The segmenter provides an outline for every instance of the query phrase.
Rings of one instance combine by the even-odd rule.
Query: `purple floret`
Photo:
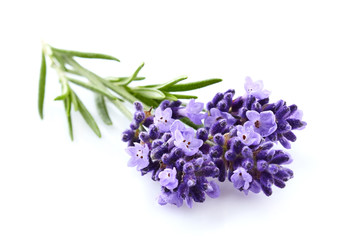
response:
[[[259,113],[257,111],[251,110],[246,112],[247,117],[251,122],[255,132],[259,133],[262,137],[266,137],[273,133],[277,128],[277,125],[275,121],[275,116],[273,112],[271,111],[267,111]]]
[[[259,144],[261,140],[261,136],[256,132],[255,133],[254,128],[251,122],[247,122],[242,126],[240,125],[236,126],[237,132],[237,136],[240,141],[247,146]]]
[[[158,174],[160,180],[160,184],[170,190],[172,190],[178,186],[178,181],[176,177],[177,172],[175,167],[172,168],[174,169],[167,168],[160,172],[159,175]]]
[[[230,179],[233,183],[235,188],[237,189],[241,189],[246,190],[250,187],[250,184],[252,181],[253,180],[251,175],[243,168],[242,167],[238,167],[233,173],[234,173],[231,177]]]
[[[245,85],[244,85],[247,95],[251,95],[257,98],[258,99],[264,99],[269,97],[270,93],[271,92],[262,88],[264,88],[263,83],[261,80],[255,81],[254,83],[250,77],[246,77],[245,81]]]
[[[157,126],[160,132],[164,132],[169,131],[170,128],[174,120],[172,118],[172,112],[171,108],[167,108],[164,110],[163,111],[159,108],[157,108],[155,112],[154,121],[154,125]]]
[[[204,107],[204,103],[199,102],[195,102],[195,99],[191,99],[185,108],[180,108],[178,111],[179,114],[185,117],[187,117],[195,124],[200,125],[202,124],[202,120],[205,119],[207,114],[206,113],[202,113],[202,111]]]
[[[137,170],[140,170],[148,166],[149,162],[149,150],[148,145],[142,145],[138,143],[135,143],[134,146],[131,146],[126,149],[126,151],[131,157],[129,161],[128,162],[128,166],[131,167],[137,166]]]

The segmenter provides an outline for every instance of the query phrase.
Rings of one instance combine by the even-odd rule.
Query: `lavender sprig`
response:
[[[281,100],[275,103],[269,103],[269,91],[265,90],[261,81],[253,82],[250,78],[246,78],[245,88],[247,93],[243,96],[235,97],[235,90],[229,90],[224,93],[218,93],[206,104],[207,112],[203,111],[204,104],[191,99],[184,108],[179,101],[162,101],[157,109],[143,109],[142,103],[137,102],[133,103],[136,109],[130,128],[123,133],[122,140],[129,143],[126,150],[131,156],[130,162],[137,163],[137,168],[143,175],[150,173],[154,181],[160,181],[161,191],[157,202],[162,205],[173,204],[179,207],[185,202],[190,208],[194,202],[204,202],[206,197],[218,198],[220,192],[217,180],[221,182],[228,181],[232,182],[232,187],[244,192],[246,196],[250,192],[257,193],[262,192],[269,197],[272,193],[272,185],[283,189],[287,181],[293,177],[293,171],[284,166],[292,162],[290,155],[276,145],[280,142],[285,149],[291,148],[290,142],[297,140],[293,130],[302,129],[307,125],[302,119],[302,112],[294,105],[287,106],[285,101]],[[179,120],[184,118],[202,127],[196,130],[186,126]]]
[[[71,84],[77,85],[94,92],[96,105],[98,113],[105,124],[110,125],[112,124],[106,104],[106,100],[111,102],[114,106],[118,108],[122,114],[131,120],[133,115],[124,104],[125,101],[132,103],[136,101],[143,103],[144,107],[149,108],[156,108],[165,99],[176,101],[182,99],[196,98],[196,96],[176,93],[202,88],[223,81],[217,78],[187,83],[179,83],[187,79],[185,75],[163,84],[136,86],[131,86],[130,83],[143,80],[146,78],[137,76],[145,64],[143,62],[129,77],[102,77],[87,69],[78,63],[76,58],[104,59],[119,62],[119,59],[109,55],[97,53],[81,52],[55,48],[43,42],[42,59],[40,74],[38,97],[38,108],[40,117],[43,118],[43,110],[45,94],[46,76],[46,59],[50,58],[52,68],[56,69],[62,88],[62,94],[54,99],[63,101],[68,123],[70,137],[73,141],[73,128],[71,116],[71,109],[80,112],[86,122],[98,137],[102,137],[100,131],[94,119],[71,86]]]

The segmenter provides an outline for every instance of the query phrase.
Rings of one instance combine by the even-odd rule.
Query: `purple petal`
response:
[[[192,139],[191,143],[190,148],[199,148],[203,145],[203,141],[200,139]]]
[[[167,189],[172,190],[178,186],[178,181],[176,178],[175,181],[172,181],[166,184],[166,188],[169,188]]]
[[[220,193],[220,190],[218,184],[213,181],[209,181],[211,182],[209,183],[212,188],[212,190],[210,191],[206,191],[206,193],[209,197],[214,198],[215,198],[219,197]]]
[[[220,117],[221,115],[221,111],[220,110],[216,108],[212,108],[210,111],[211,116],[214,117]]]
[[[138,159],[137,159],[134,157],[133,157],[130,159],[129,160],[127,164],[128,167],[133,167],[137,165],[138,163]]]
[[[173,135],[176,130],[183,131],[185,130],[185,125],[179,120],[175,120],[172,124],[170,128],[171,133],[172,133]]]
[[[186,197],[186,203],[189,208],[192,208],[193,202],[192,198],[190,197]]]
[[[198,113],[201,112],[204,106],[204,103],[199,102],[195,102],[195,99],[191,99],[188,105],[187,106],[188,109],[190,109],[190,112],[194,113]]]
[[[251,185],[249,190],[254,193],[259,193],[261,191],[261,187],[259,183],[258,182],[254,180],[255,181],[252,181]]]
[[[244,185],[244,181],[241,176],[238,175],[240,174],[235,174],[235,173],[231,176],[231,180],[233,183],[235,188],[239,189]]]
[[[148,166],[149,165],[149,161],[147,160],[142,160],[140,161],[139,162],[137,168],[137,170],[140,170]]]
[[[172,109],[171,108],[167,108],[162,112],[162,116],[167,119],[171,118],[172,116]]]
[[[251,110],[249,111],[247,111],[246,114],[247,118],[251,121],[254,122],[260,119],[260,115],[257,111]]]

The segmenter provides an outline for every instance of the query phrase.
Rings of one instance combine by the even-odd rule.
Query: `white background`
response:
[[[348,239],[348,136],[349,118],[346,97],[349,78],[349,16],[348,1],[121,1],[1,1],[0,6],[0,107],[0,239],[246,239],[291,239],[329,237],[333,239]],[[62,103],[53,101],[60,92],[60,85],[53,69],[48,71],[44,121],[40,120],[37,111],[37,87],[40,64],[41,39],[58,48],[108,53],[120,58],[122,62],[83,61],[102,76],[115,75],[129,75],[142,61],[146,63],[141,75],[146,76],[148,83],[167,81],[185,73],[192,81],[216,77],[223,78],[224,82],[207,89],[197,91],[201,101],[207,101],[218,91],[235,88],[238,94],[243,94],[244,77],[251,76],[253,80],[263,79],[266,88],[272,91],[271,100],[276,101],[282,98],[290,104],[295,102],[304,112],[304,119],[309,123],[305,130],[297,133],[298,138],[291,151],[294,161],[290,167],[295,171],[295,178],[289,181],[285,189],[276,189],[270,198],[260,194],[247,196],[233,189],[231,184],[220,184],[222,195],[217,199],[209,199],[203,204],[195,204],[193,208],[158,205],[155,200],[159,192],[159,185],[126,165],[128,157],[124,151],[125,145],[120,140],[121,133],[128,124],[113,107],[109,107],[115,125],[107,127],[96,117],[103,136],[99,140],[92,132],[77,113],[73,115],[75,142],[70,142]],[[83,90],[78,92],[92,114],[96,116],[92,94]]]

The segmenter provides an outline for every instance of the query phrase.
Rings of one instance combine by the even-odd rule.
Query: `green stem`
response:
[[[133,120],[133,116],[131,112],[120,102],[121,101],[117,99],[113,101],[110,101],[126,116],[129,120]]]
[[[140,100],[134,96],[128,91],[127,91],[126,87],[122,86],[117,86],[112,83],[109,81],[99,76],[83,67],[73,59],[69,57],[65,58],[69,65],[71,65],[76,72],[85,77],[91,81],[91,83],[95,84],[99,87],[103,87],[104,89],[108,88],[116,93],[121,97],[127,101],[131,103],[135,103],[133,102],[138,101]],[[149,106],[145,105],[144,106],[145,108],[149,108]]]
[[[70,57],[66,57],[65,60],[66,58],[67,63],[73,67],[74,71],[78,73],[86,78],[93,84],[104,91],[107,91],[107,87],[122,97],[126,100],[132,103],[138,100],[131,95],[127,91],[127,95],[125,92],[126,90],[119,87],[113,86],[113,84],[92,72],[86,69]],[[132,120],[132,115],[130,111],[117,99],[116,100],[114,99],[108,98],[125,116]]]

